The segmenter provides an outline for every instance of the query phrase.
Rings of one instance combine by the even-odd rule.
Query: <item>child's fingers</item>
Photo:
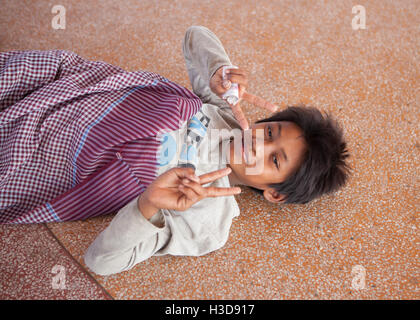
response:
[[[249,125],[244,113],[243,112],[240,106],[239,102],[235,105],[231,106],[232,111],[234,116],[243,130],[245,130],[249,129]],[[244,94],[246,93],[245,91]]]
[[[227,90],[231,87],[232,83],[231,81],[227,80],[223,80],[222,85],[225,90]]]
[[[227,77],[228,80],[234,83],[237,83],[243,86],[247,87],[248,83],[247,77],[245,75],[239,74],[228,74]]]
[[[246,90],[246,87],[245,87],[241,85],[239,85],[238,92],[239,99],[238,104],[241,100],[243,95]]]
[[[187,178],[194,181],[199,182],[200,182],[199,178],[195,173],[195,169],[190,167],[184,168],[183,168],[180,167],[175,169],[175,173],[176,173],[178,178],[180,179]]]
[[[206,187],[206,196],[209,197],[215,197],[226,196],[235,195],[241,193],[241,188],[237,187]]]
[[[252,104],[261,108],[264,108],[271,111],[271,112],[275,112],[278,108],[279,107],[267,101],[262,98],[251,94],[245,91],[243,94],[242,99]]]
[[[184,194],[188,199],[194,203],[198,201],[200,199],[199,195],[197,195],[193,189],[183,185],[179,185],[178,188],[178,190]]]
[[[221,78],[217,80],[213,80],[213,84],[211,85],[211,89],[216,95],[221,96],[231,87],[232,83],[228,80],[224,80],[220,77]]]
[[[228,69],[225,71],[226,75],[226,79],[222,79],[227,82],[232,83],[236,83],[240,85],[240,86],[247,87],[248,83],[248,78],[246,72],[239,68],[231,68],[233,69]],[[227,87],[223,85],[224,89],[228,89]]]
[[[228,69],[225,71],[226,75],[232,74],[241,75],[247,76],[246,72],[243,69],[239,68],[230,68],[232,69]]]
[[[199,176],[200,182],[200,184],[208,184],[206,183],[212,182],[218,179],[231,173],[231,168],[227,167],[222,169],[221,169],[213,171],[214,172],[207,173]]]
[[[190,188],[200,197],[205,197],[206,195],[206,191],[200,184],[193,181],[191,181],[187,179],[183,179],[182,182],[183,184],[189,188]]]
[[[246,76],[245,75],[237,74],[228,74],[226,78],[232,82],[241,84],[246,86],[248,84],[248,80]]]
[[[198,201],[203,198],[207,197],[211,197],[228,196],[237,194],[241,193],[241,189],[238,187],[203,187],[199,184],[191,181],[183,181],[186,185],[185,187],[181,185],[179,186],[182,186],[181,191],[184,190],[192,189],[195,193],[194,198],[189,198],[194,202]]]

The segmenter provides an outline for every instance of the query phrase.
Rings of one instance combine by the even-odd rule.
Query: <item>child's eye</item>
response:
[[[273,156],[273,161],[275,164],[278,170],[279,167],[278,162],[276,156]]]
[[[276,156],[273,156],[273,161],[275,165],[277,168],[278,170],[279,166]],[[268,135],[271,139],[272,135],[271,127],[270,126],[266,127],[269,129],[267,129],[268,131]]]

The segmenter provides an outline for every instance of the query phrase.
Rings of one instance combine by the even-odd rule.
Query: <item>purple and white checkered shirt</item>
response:
[[[35,223],[77,220],[117,211],[144,191],[147,186],[157,177],[157,154],[160,142],[156,134],[178,129],[182,123],[189,120],[201,107],[202,101],[190,91],[157,74],[143,71],[130,72],[101,61],[89,61],[70,51],[60,50],[45,51],[15,51],[0,53],[0,223]]]

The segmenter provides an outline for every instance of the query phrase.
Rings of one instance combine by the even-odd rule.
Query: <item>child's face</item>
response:
[[[304,139],[302,130],[295,123],[286,121],[279,122],[267,122],[255,124],[250,127],[252,131],[252,147],[250,143],[249,150],[243,149],[244,153],[234,149],[234,142],[230,143],[230,166],[235,180],[242,184],[263,190],[265,198],[272,202],[281,202],[284,198],[268,186],[270,184],[284,182],[301,164],[304,153],[306,149],[306,143]],[[256,134],[258,128],[263,134],[264,140],[259,143],[256,142]],[[247,151],[253,155],[251,163],[247,164],[244,155]],[[258,164],[261,169],[258,174],[249,174],[249,172],[257,172]]]

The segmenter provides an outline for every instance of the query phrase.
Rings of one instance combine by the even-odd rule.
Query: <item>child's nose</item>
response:
[[[261,160],[264,155],[264,151],[266,148],[267,143],[270,143],[264,139],[263,131],[259,132],[257,131],[255,135],[252,136],[252,150],[253,158],[257,160]]]

